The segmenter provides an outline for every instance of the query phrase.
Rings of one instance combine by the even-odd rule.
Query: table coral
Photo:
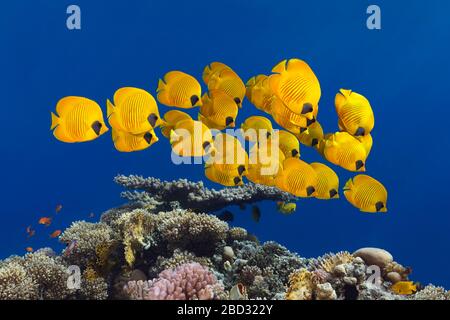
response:
[[[161,210],[169,210],[173,207],[167,205],[171,202],[177,202],[181,208],[190,209],[201,212],[210,212],[219,210],[230,205],[239,205],[256,202],[264,200],[281,201],[296,201],[293,196],[276,188],[257,184],[249,183],[239,187],[225,188],[218,190],[206,188],[202,182],[193,182],[183,179],[172,181],[163,181],[154,177],[145,178],[134,175],[127,176],[121,175],[115,176],[115,182],[132,191],[140,190],[143,192],[123,192],[122,196],[134,202],[147,203],[151,202],[155,208],[159,206]]]

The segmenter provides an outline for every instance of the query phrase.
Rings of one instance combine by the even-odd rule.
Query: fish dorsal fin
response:
[[[352,90],[348,89],[344,89],[342,88],[339,90],[341,94],[345,97],[349,97],[352,93]]]
[[[192,120],[191,116],[188,114],[184,112],[177,110],[171,110],[164,114],[164,120],[170,125],[174,125],[179,122],[183,120],[187,120],[188,119]]]
[[[256,83],[262,82],[263,81],[268,78],[268,76],[263,74],[259,74],[258,76],[257,74],[255,81],[256,79]]]
[[[164,82],[167,84],[171,82],[176,81],[181,78],[185,76],[187,76],[187,74],[183,72],[179,71],[171,71],[167,73],[166,73],[164,77]]]
[[[273,74],[268,77],[269,85],[270,89],[273,93],[278,94],[279,83],[280,83],[281,78],[281,74]]]
[[[205,83],[208,84],[211,79],[211,76],[216,73],[221,71],[221,70],[225,68],[229,68],[228,66],[220,62],[213,62],[211,63],[205,67],[202,76],[202,78]]]
[[[359,185],[369,183],[377,182],[376,180],[369,176],[367,175],[361,174],[354,177],[353,182],[354,184]]]
[[[59,100],[56,106],[56,112],[59,117],[62,117],[72,110],[74,106],[79,104],[81,103],[86,105],[89,100],[89,99],[81,97],[73,96],[68,96]]]
[[[295,59],[290,59],[287,63],[287,65],[286,70],[289,72],[311,72],[311,70],[307,63],[304,61],[299,59],[293,58]]]
[[[275,73],[281,73],[285,71],[286,71],[287,59],[284,60],[280,62],[274,67],[273,66],[272,72]]]
[[[115,93],[113,99],[115,107],[119,106],[124,103],[124,102],[127,98],[128,97],[133,94],[144,91],[144,90],[132,87],[125,87],[118,89]]]

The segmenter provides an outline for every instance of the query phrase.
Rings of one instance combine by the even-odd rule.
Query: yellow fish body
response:
[[[366,150],[362,143],[357,139],[346,132],[338,132],[329,137],[325,142],[323,153],[326,159],[332,163],[354,172],[362,172],[366,171],[365,164],[367,156]]]
[[[190,115],[184,112],[177,110],[171,110],[167,112],[166,112],[163,117],[164,121],[162,125],[161,126],[161,132],[165,138],[170,138],[170,133],[175,127],[177,123],[183,120],[193,120]]]
[[[232,98],[223,91],[219,90],[215,90],[204,94],[202,98],[202,105],[200,108],[199,116],[199,120],[203,121],[206,125],[212,129],[222,130],[228,127],[235,128],[235,123],[238,112],[238,107]]]
[[[107,103],[107,112],[110,125],[115,129],[133,134],[138,134],[147,132],[160,125],[161,121],[157,104],[152,95],[144,90],[131,87],[125,87],[117,90],[114,95],[114,105],[108,98]]]
[[[58,101],[56,108],[56,114],[51,113],[51,129],[55,137],[62,142],[73,143],[90,141],[95,139],[109,130],[105,124],[102,111],[100,107],[95,101],[83,97],[69,96]]]
[[[153,130],[143,133],[136,135],[131,134],[123,131],[117,130],[113,128],[112,131],[112,138],[116,149],[121,152],[131,152],[138,151],[146,149],[159,140],[154,131]]]
[[[246,86],[246,96],[249,101],[257,108],[267,113],[270,113],[271,101],[273,94],[270,87],[269,82],[269,77],[266,75],[259,75],[254,77],[253,77],[247,81]]]
[[[296,203],[289,203],[283,202],[278,202],[277,205],[277,210],[283,214],[287,214],[285,215],[291,214],[296,211]]]
[[[346,198],[351,204],[359,209],[363,212],[373,213],[378,212],[387,212],[387,191],[381,183],[372,177],[365,175],[359,175],[351,179],[348,180],[344,187],[344,194]]]
[[[307,146],[313,147],[317,148],[319,144],[324,138],[324,133],[322,127],[318,121],[317,121],[312,124],[303,132],[297,134],[297,136],[300,142],[301,143]]]
[[[333,170],[327,166],[321,163],[311,163],[311,165],[317,174],[318,179],[317,188],[316,198],[321,199],[335,199],[339,198],[339,178]]]
[[[232,98],[240,109],[242,107],[242,103],[246,93],[246,89],[245,85],[239,76],[228,66],[222,63],[218,62],[214,62],[209,65],[205,67],[203,74],[203,79],[208,88],[209,91],[218,90],[222,90]]]
[[[157,94],[157,98],[159,102],[167,106],[183,108],[191,108],[203,105],[202,104],[201,97],[201,86],[197,80],[190,75],[180,71],[170,71],[164,75],[163,79],[160,79],[158,83]]]
[[[294,157],[299,158],[300,156],[300,144],[296,136],[293,134],[287,131],[283,130],[279,130],[278,132],[279,138],[279,147],[283,153],[286,159],[287,158]]]
[[[368,157],[371,151],[373,144],[373,139],[370,133],[363,136],[357,136],[356,138],[361,142],[364,147],[366,151],[366,157]]]
[[[190,119],[185,119],[176,123],[169,135],[169,140],[172,147],[172,151],[176,154],[183,157],[199,157],[211,153],[213,150],[213,139],[211,131],[206,125],[201,122]]]
[[[275,73],[270,76],[269,81],[272,92],[294,113],[306,115],[315,113],[317,114],[319,101],[321,96],[321,91],[320,84],[315,74],[306,62],[298,59],[283,60],[271,70]]]
[[[243,132],[243,135],[247,141],[254,141],[260,140],[262,135],[268,138],[272,135],[273,131],[272,123],[268,118],[261,116],[250,116],[241,124],[241,128]]]
[[[277,176],[275,180],[276,186],[282,190],[290,193],[298,197],[312,197],[316,195],[316,192],[318,180],[317,174],[311,165],[297,158],[289,158],[283,161],[283,169]]]
[[[292,111],[278,98],[274,96],[271,101],[271,114],[275,122],[279,125],[285,129],[290,131],[294,133],[299,133],[305,131],[300,128],[307,128],[315,122],[314,114],[311,112],[312,118],[310,119],[303,115],[297,114]]]
[[[220,184],[224,186],[238,186],[243,185],[243,181],[241,176],[225,171],[219,170],[215,167],[214,166],[206,165],[205,168],[205,176],[210,180],[216,183]]]
[[[218,133],[214,139],[214,154],[206,161],[207,165],[213,166],[216,170],[229,172],[235,176],[243,176],[247,174],[249,159],[248,155],[239,140],[232,136],[224,133]]]
[[[410,295],[415,293],[416,291],[417,293],[417,286],[411,281],[399,281],[391,286],[391,290],[395,293],[401,295]]]
[[[282,164],[285,158],[283,152],[277,147],[270,144],[258,146],[256,143],[250,150],[248,169],[247,176],[246,174],[247,179],[254,183],[270,186],[275,186],[275,179],[279,173],[282,169]]]
[[[364,96],[350,90],[341,89],[335,98],[335,107],[340,121],[339,126],[350,134],[357,136],[363,136],[370,133],[374,126],[374,116],[373,111],[369,102]]]

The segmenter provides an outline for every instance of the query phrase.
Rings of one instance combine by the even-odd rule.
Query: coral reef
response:
[[[222,285],[218,282],[215,276],[205,267],[197,263],[182,264],[175,268],[163,270],[156,279],[145,282],[143,281],[131,281],[123,288],[131,299],[154,300],[210,300],[216,298],[223,289]]]
[[[375,248],[364,248],[351,253],[346,251],[326,254],[317,258],[304,258],[273,241],[260,243],[256,237],[240,227],[231,227],[210,212],[229,204],[237,204],[264,199],[279,199],[287,196],[281,192],[254,185],[218,191],[206,189],[202,184],[185,181],[165,182],[151,178],[117,176],[116,181],[132,189],[141,189],[146,200],[140,203],[134,202],[105,212],[98,223],[76,221],[61,234],[60,241],[68,245],[59,255],[47,247],[21,256],[12,256],[0,262],[0,299],[213,299],[362,300],[450,300],[450,291],[431,285],[423,287],[417,284],[417,292],[407,295],[400,295],[391,290],[392,285],[400,281],[409,281],[412,269],[402,265],[386,250]],[[80,287],[68,287],[69,266],[79,267]]]
[[[131,201],[136,202],[144,207],[149,206],[158,210],[169,210],[177,207],[202,212],[212,212],[223,208],[231,204],[240,205],[264,200],[283,201],[290,201],[295,200],[293,196],[276,188],[252,183],[247,183],[243,186],[228,188],[218,190],[205,188],[202,181],[192,182],[185,179],[170,182],[151,177],[147,178],[134,175],[127,176],[119,175],[115,178],[115,182],[132,191],[123,192],[121,195]]]

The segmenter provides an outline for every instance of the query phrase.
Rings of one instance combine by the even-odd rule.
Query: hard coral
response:
[[[227,236],[228,225],[214,216],[206,214],[199,214],[189,211],[179,210],[169,212],[159,213],[158,216],[159,223],[158,228],[162,238],[168,243],[169,248],[174,249],[188,250],[199,255],[212,255],[218,242],[225,240]]]
[[[300,269],[290,275],[289,282],[289,287],[286,294],[286,300],[312,300],[313,298],[314,291],[316,287],[312,273],[306,269]]]
[[[83,221],[77,221],[72,223],[72,225],[64,231],[60,237],[60,241],[69,244],[76,240],[77,246],[68,254],[63,257],[70,263],[76,264],[81,267],[85,267],[89,265],[94,265],[97,261],[97,248],[101,245],[108,243],[114,240],[114,232],[106,223],[90,223]]]
[[[174,208],[170,203],[177,202],[180,208],[189,209],[201,212],[209,212],[216,211],[233,204],[242,204],[251,203],[264,200],[283,201],[290,201],[294,200],[291,195],[276,188],[250,183],[238,187],[226,188],[219,190],[205,188],[202,182],[193,182],[183,179],[172,181],[162,181],[153,177],[145,178],[133,175],[127,176],[120,175],[115,178],[115,182],[131,190],[144,190],[140,193],[134,192],[125,192],[121,194],[130,200],[141,204],[150,202],[154,207],[159,205],[159,210],[170,210]]]
[[[128,283],[124,289],[132,299],[155,300],[210,300],[216,297],[218,291],[223,291],[221,284],[217,282],[216,277],[205,267],[197,263],[187,263],[179,266],[173,269],[167,269],[160,273],[158,278],[148,282],[141,281]]]

